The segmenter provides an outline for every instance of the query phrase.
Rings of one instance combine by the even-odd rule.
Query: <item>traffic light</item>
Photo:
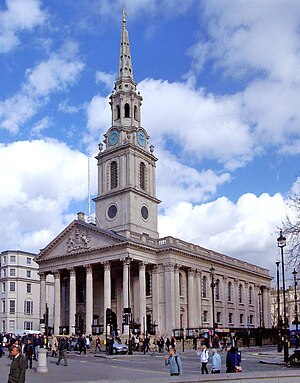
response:
[[[106,311],[106,324],[110,325],[111,323],[112,325],[112,313],[113,311],[109,308],[107,308]]]

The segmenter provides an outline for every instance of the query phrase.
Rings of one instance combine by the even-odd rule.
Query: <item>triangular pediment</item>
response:
[[[116,245],[126,241],[127,239],[109,230],[105,230],[97,227],[91,224],[86,223],[82,221],[75,220],[69,225],[52,241],[43,249],[40,252],[36,260],[37,262],[55,258],[63,257],[84,252],[89,252],[95,249],[107,248],[107,247]]]

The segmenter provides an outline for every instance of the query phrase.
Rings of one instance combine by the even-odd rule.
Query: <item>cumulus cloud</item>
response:
[[[164,213],[159,216],[159,231],[161,236],[171,235],[216,251],[266,267],[273,270],[277,252],[277,245],[276,240],[278,232],[277,228],[281,226],[282,220],[287,214],[287,206],[285,201],[279,193],[272,196],[266,193],[258,196],[249,193],[241,196],[235,204],[226,197],[221,197],[211,202],[196,205],[186,202],[181,202],[166,209]]]
[[[6,0],[5,2],[6,8],[0,12],[0,53],[6,53],[14,49],[18,45],[20,41],[18,36],[20,32],[25,30],[30,31],[34,28],[44,23],[46,18],[46,13],[41,8],[41,2],[38,0]]]
[[[5,181],[5,187],[0,188],[0,207],[2,218],[0,229],[4,234],[3,243],[8,243],[10,248],[19,248],[23,250],[36,251],[52,240],[70,221],[69,208],[71,203],[77,202],[82,203],[87,197],[87,157],[80,152],[71,150],[66,144],[51,140],[36,140],[31,142],[27,141],[20,141],[12,144],[0,146],[0,178]],[[94,194],[96,182],[93,176],[92,190]]]
[[[74,50],[74,44],[64,44],[64,49],[60,52],[52,53],[48,60],[39,63],[33,68],[27,69],[25,75],[26,79],[21,86],[20,91],[11,97],[6,99],[0,103],[0,127],[4,128],[12,133],[18,132],[21,126],[32,118],[37,112],[41,106],[48,102],[48,97],[51,93],[64,91],[71,86],[77,81],[79,75],[84,67],[84,63],[76,56],[76,50]]]

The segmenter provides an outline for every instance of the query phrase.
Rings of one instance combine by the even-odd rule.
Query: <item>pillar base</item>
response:
[[[47,350],[42,348],[39,349],[38,359],[38,363],[37,370],[35,370],[39,373],[48,373],[47,358]]]

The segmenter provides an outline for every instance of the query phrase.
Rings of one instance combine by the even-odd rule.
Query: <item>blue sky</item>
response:
[[[159,213],[159,229],[161,236],[172,235],[271,269],[273,274],[278,254],[276,241],[278,229],[288,212],[286,202],[291,192],[299,192],[300,114],[299,101],[300,97],[300,5],[299,1],[165,0],[135,0],[119,1],[97,0],[48,0],[0,0],[0,205],[2,221],[0,246],[2,250],[16,248],[35,252],[42,248],[71,221],[79,210],[87,211],[87,157],[93,158],[106,130],[110,127],[110,112],[108,100],[117,72],[121,26],[121,9],[124,2],[127,9],[127,27],[130,37],[134,76],[143,97],[142,123],[150,135],[158,159],[157,172],[157,197],[163,200]],[[91,159],[92,193],[96,195],[96,160]]]

